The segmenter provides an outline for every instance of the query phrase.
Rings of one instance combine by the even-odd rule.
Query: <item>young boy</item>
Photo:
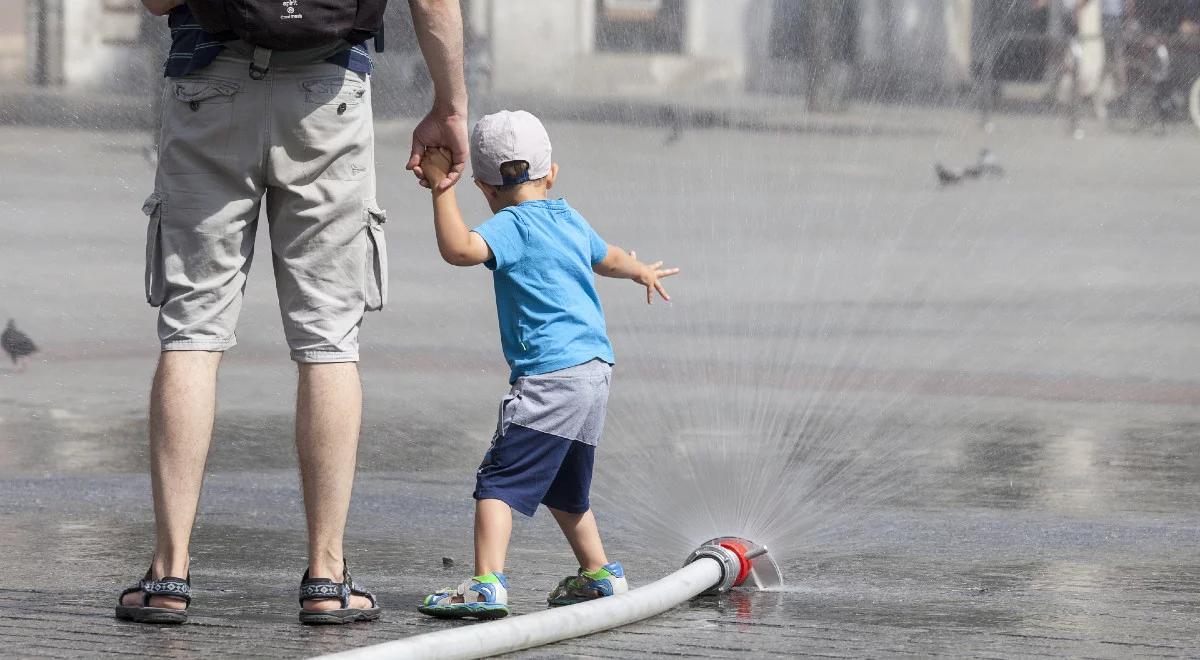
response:
[[[475,576],[455,589],[446,589],[427,596],[418,610],[427,615],[451,618],[501,618],[509,613],[504,565],[512,524],[511,509],[531,517],[540,503],[546,505],[563,531],[580,565],[577,575],[563,579],[547,598],[552,607],[621,593],[628,589],[621,564],[607,559],[588,500],[595,447],[601,435],[614,359],[592,274],[631,279],[645,287],[649,304],[655,292],[670,300],[659,279],[678,273],[678,269],[661,269],[662,262],[646,265],[620,248],[606,244],[566,200],[548,198],[559,168],[551,160],[551,141],[539,120],[529,113],[504,111],[483,117],[474,127],[470,142],[474,179],[495,215],[471,232],[464,223],[452,188],[433,192],[435,230],[440,253],[448,263],[459,266],[484,265],[492,271],[503,351],[511,369],[509,394],[501,402],[497,431],[477,473],[475,528]],[[429,183],[441,181],[451,164],[444,150],[428,150],[420,166]]]

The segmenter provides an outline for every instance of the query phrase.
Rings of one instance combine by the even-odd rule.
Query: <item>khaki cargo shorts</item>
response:
[[[148,302],[159,309],[158,331],[162,350],[224,351],[236,344],[235,331],[253,255],[260,210],[265,205],[279,305],[292,360],[309,363],[358,361],[358,333],[365,311],[381,309],[388,298],[384,214],[375,201],[373,126],[369,78],[329,63],[273,68],[262,81],[249,78],[247,61],[224,54],[211,65],[189,76],[167,80],[155,190],[142,207],[148,218],[145,287]]]

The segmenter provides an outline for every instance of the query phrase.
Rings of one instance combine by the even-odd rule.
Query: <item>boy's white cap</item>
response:
[[[470,145],[473,174],[475,179],[491,185],[511,185],[548,176],[551,168],[551,143],[545,128],[535,116],[528,112],[503,110],[483,117],[477,122],[472,131]],[[505,180],[500,171],[501,164],[511,161],[525,161],[529,164],[527,175],[519,180]]]

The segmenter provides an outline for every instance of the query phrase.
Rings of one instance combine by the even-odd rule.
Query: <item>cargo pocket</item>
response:
[[[366,261],[364,271],[364,302],[366,311],[374,311],[382,309],[387,302],[388,292],[388,277],[386,243],[383,226],[386,221],[386,212],[378,207],[374,200],[366,200],[364,208],[368,235]]]
[[[166,289],[161,231],[161,220],[163,204],[162,193],[154,192],[144,202],[142,210],[148,219],[146,245],[145,280],[145,292],[148,303],[152,306],[157,307],[161,306],[165,298]]]

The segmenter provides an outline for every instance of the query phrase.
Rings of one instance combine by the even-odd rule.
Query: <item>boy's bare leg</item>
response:
[[[156,546],[151,568],[152,578],[174,577],[186,578],[189,570],[189,542],[196,515],[207,455],[211,440],[215,408],[216,376],[222,353],[202,351],[164,351],[160,356],[151,391],[149,421],[152,484],[156,526]],[[183,609],[187,604],[181,599],[155,596],[150,599],[149,606]],[[139,591],[124,597],[122,605],[141,606],[143,596]]]
[[[481,499],[476,502],[475,523],[475,575],[481,575],[491,572],[503,572],[512,527],[512,519],[511,508],[504,501],[496,499]]]
[[[595,518],[591,510],[580,514],[574,514],[548,507],[567,539],[581,567],[587,571],[594,571],[609,563],[605,554]]]
[[[343,578],[343,537],[352,491],[361,421],[362,396],[357,363],[304,364],[300,363],[296,418],[296,439],[307,523],[310,577],[328,578],[340,582]],[[305,601],[303,608],[314,611],[337,609],[342,605],[336,600]],[[360,609],[372,607],[368,598],[353,595],[349,607]]]

